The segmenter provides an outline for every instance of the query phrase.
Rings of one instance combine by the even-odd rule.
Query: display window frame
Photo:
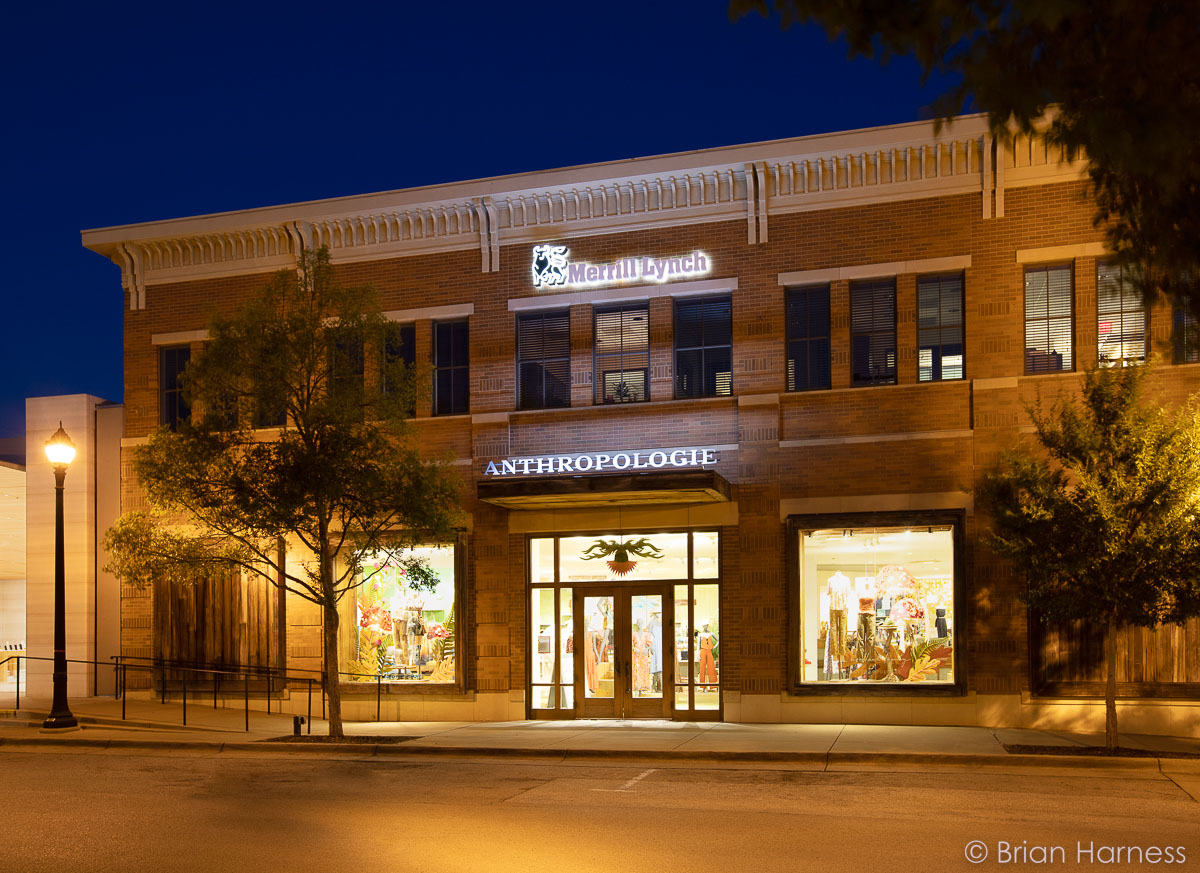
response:
[[[967,692],[968,661],[965,611],[966,566],[965,535],[966,510],[961,509],[948,510],[904,511],[790,515],[786,522],[786,567],[789,595],[788,628],[788,687],[793,696],[883,696],[887,697],[964,696]],[[952,589],[954,601],[952,628],[954,643],[954,671],[952,681],[937,683],[876,682],[828,682],[803,680],[803,619],[801,611],[803,578],[800,557],[800,540],[806,531],[833,528],[901,527],[947,526],[951,527],[953,550],[953,574]]]
[[[460,532],[453,541],[436,543],[433,538],[427,538],[418,545],[425,546],[436,545],[454,549],[455,664],[453,681],[432,682],[424,680],[403,680],[385,679],[377,683],[370,681],[351,681],[339,674],[339,688],[343,697],[374,696],[398,696],[460,695],[467,692],[466,684],[467,678],[466,665],[474,650],[473,628],[474,610],[466,604],[468,560],[468,536]],[[357,588],[347,593],[339,605],[339,652],[343,633],[348,627],[358,631],[355,616],[357,594]]]
[[[695,586],[714,585],[717,589],[718,616],[725,615],[725,543],[730,531],[726,525],[699,525],[686,527],[637,527],[633,532],[647,537],[670,534],[686,534],[688,577],[684,578],[645,579],[635,578],[564,581],[560,579],[560,543],[562,539],[612,536],[613,528],[559,531],[544,531],[526,534],[524,546],[525,567],[523,640],[522,646],[526,718],[533,720],[569,720],[590,718],[577,697],[572,708],[543,709],[534,706],[534,686],[556,688],[564,684],[560,678],[548,685],[534,682],[533,620],[532,595],[535,590],[553,590],[556,615],[558,615],[564,591],[579,592],[572,597],[572,612],[579,610],[582,597],[590,589],[603,593],[659,588],[674,601],[677,586],[685,586],[693,602]],[[674,643],[675,635],[672,630],[670,653],[673,669],[664,672],[665,715],[635,717],[667,718],[678,721],[722,721],[724,717],[724,684],[719,678],[728,668],[728,661],[722,658],[717,683],[696,682],[695,647],[689,645],[686,660],[680,660]],[[696,576],[695,533],[717,533],[717,575],[713,577]],[[551,538],[554,572],[553,582],[533,582],[534,563],[533,542]],[[685,663],[689,672],[689,709],[676,711],[675,705],[676,667],[681,669]],[[695,709],[693,685],[714,683],[717,688],[717,706],[712,709]],[[555,657],[552,675],[559,676],[561,652],[556,637],[553,646]],[[693,607],[690,603],[686,610],[689,635],[694,626]]]

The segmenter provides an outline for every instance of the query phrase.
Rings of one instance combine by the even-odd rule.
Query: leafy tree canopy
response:
[[[207,348],[186,369],[183,383],[192,414],[175,432],[163,427],[135,452],[134,468],[150,509],[124,515],[105,537],[114,575],[133,584],[201,581],[230,568],[257,575],[321,606],[332,734],[340,734],[340,697],[337,692],[337,602],[361,582],[362,557],[376,551],[394,552],[416,588],[437,584],[433,572],[418,559],[401,557],[406,546],[451,540],[458,520],[458,478],[447,464],[424,461],[411,441],[406,417],[414,402],[414,374],[404,365],[398,335],[383,317],[371,287],[342,287],[335,280],[326,250],[302,254],[296,271],[282,271],[233,317],[213,319]],[[285,561],[283,542],[301,547],[301,561]]]
[[[1116,747],[1116,634],[1121,625],[1153,627],[1163,623],[1182,623],[1200,614],[1200,411],[1194,402],[1174,411],[1142,399],[1147,366],[1092,371],[1085,375],[1081,401],[1068,398],[1046,407],[1040,402],[1029,410],[1042,451],[1014,448],[984,477],[976,493],[979,506],[993,517],[994,530],[984,539],[1027,578],[1024,601],[1045,621],[1081,620],[1105,630],[1108,678],[1106,690],[1108,745]]]
[[[944,120],[976,106],[986,112],[994,133],[1034,132],[1048,115],[1047,139],[1072,154],[1086,154],[1098,208],[1096,223],[1106,228],[1109,247],[1149,296],[1159,290],[1187,298],[1200,313],[1200,65],[1194,56],[1200,32],[1200,4],[1188,0],[840,0],[730,0],[729,11],[733,19],[751,12],[778,13],[783,27],[812,21],[848,43],[850,54],[872,57],[914,56],[926,74],[945,74],[957,82],[934,106]]]
[[[1001,466],[986,475],[977,494],[996,522],[989,543],[1024,572],[1029,581],[1026,602],[1045,618],[1105,623],[1115,615],[1121,623],[1149,627],[1164,623],[1180,623],[1200,613],[1200,414],[1194,404],[1174,411],[1141,401],[1146,367],[1092,371],[1085,375],[1082,402],[1066,398],[1045,409],[1040,403],[1030,412],[1044,455],[1020,448],[1007,453]]]

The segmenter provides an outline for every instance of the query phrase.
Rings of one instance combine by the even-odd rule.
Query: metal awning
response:
[[[690,470],[584,476],[557,476],[483,481],[477,485],[479,500],[510,509],[545,509],[629,506],[643,504],[687,504],[727,502],[731,499],[731,485],[721,476],[712,470]]]

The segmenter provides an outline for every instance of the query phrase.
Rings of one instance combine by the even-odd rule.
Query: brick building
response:
[[[918,123],[89,231],[83,244],[120,264],[125,295],[125,511],[139,505],[127,453],[178,412],[174,376],[203,346],[210,311],[230,312],[275,271],[293,266],[300,247],[328,246],[340,278],[375,285],[413,360],[431,368],[431,391],[416,406],[416,428],[431,456],[449,449],[463,476],[467,529],[457,543],[430,544],[427,554],[443,583],[421,596],[385,563],[355,603],[347,599],[342,648],[348,716],[375,711],[375,673],[384,672],[384,718],[475,719],[652,716],[695,720],[1101,726],[1101,650],[1089,629],[1031,627],[1011,570],[981,547],[969,489],[1000,452],[1027,431],[1024,403],[1077,388],[1084,367],[1164,356],[1154,390],[1176,401],[1200,387],[1194,327],[1166,303],[1146,309],[1107,265],[1080,170],[1038,141],[993,142],[981,117],[963,117],[940,132]],[[319,667],[318,615],[311,606],[267,588],[224,581],[192,590],[122,591],[121,634],[125,654],[304,668]],[[1200,687],[1200,623],[1185,628],[1126,632],[1121,641],[1122,725],[1128,730],[1194,733]]]

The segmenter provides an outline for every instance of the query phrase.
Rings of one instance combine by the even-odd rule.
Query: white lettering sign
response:
[[[704,252],[696,251],[682,256],[659,258],[645,256],[627,257],[603,264],[594,264],[587,262],[572,262],[569,257],[570,253],[566,246],[545,244],[533,246],[532,279],[535,288],[553,290],[575,288],[589,288],[612,284],[625,284],[633,282],[662,283],[678,279],[693,278],[711,273],[710,259]]]
[[[682,449],[624,451],[611,453],[596,453],[573,455],[536,456],[489,461],[484,470],[484,476],[523,476],[545,474],[568,474],[697,467],[715,463],[719,460],[715,449],[686,448]]]

